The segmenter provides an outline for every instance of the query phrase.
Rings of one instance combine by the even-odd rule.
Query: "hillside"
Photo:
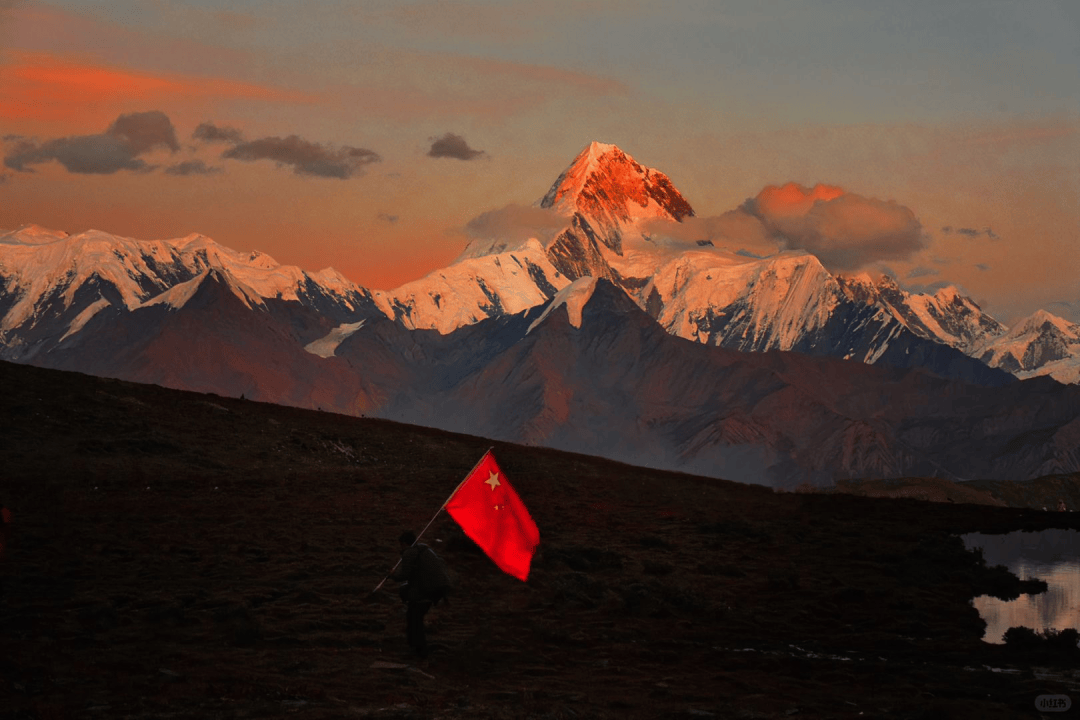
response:
[[[1002,580],[962,549],[957,533],[1080,526],[1077,514],[970,505],[793,493],[642,468],[550,450],[497,442],[496,456],[541,529],[541,546],[528,584],[502,574],[442,515],[424,537],[446,558],[458,581],[456,595],[428,616],[433,655],[418,663],[405,652],[403,612],[393,589],[369,595],[397,558],[396,537],[405,526],[419,531],[490,441],[385,421],[330,414],[0,363],[3,475],[0,500],[14,511],[14,538],[0,571],[0,718],[302,718],[947,717],[1030,717],[1037,694],[1080,692],[1074,657],[1032,657],[980,642],[983,624],[967,601]]]

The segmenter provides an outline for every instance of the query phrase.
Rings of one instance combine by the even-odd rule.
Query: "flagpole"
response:
[[[484,460],[493,450],[495,446],[491,446],[474,465],[461,481],[441,505],[434,515],[417,536],[413,544],[414,546],[434,521],[450,500],[471,476]],[[370,593],[375,594],[391,576],[401,562],[400,557],[388,574]]]

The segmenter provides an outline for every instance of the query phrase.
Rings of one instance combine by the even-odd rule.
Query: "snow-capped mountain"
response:
[[[1041,309],[1019,322],[1007,331],[986,341],[980,346],[973,349],[973,354],[989,365],[1008,371],[1021,378],[1048,375],[1063,383],[1080,383],[1080,326]]]
[[[232,291],[251,308],[267,309],[266,301],[277,302],[277,307],[287,312],[290,303],[316,310],[319,314],[340,322],[373,313],[375,305],[368,291],[358,287],[330,268],[312,274],[293,266],[283,266],[260,252],[239,253],[198,234],[176,239],[144,241],[92,230],[73,235],[30,226],[0,236],[0,358],[28,360],[77,335],[96,314],[109,310],[131,312],[147,304],[164,303],[176,308],[192,296],[198,283],[212,270],[227,278]]]
[[[410,327],[435,329],[445,333],[485,318],[510,314],[546,301],[571,282],[583,277],[605,278],[620,287],[672,334],[703,343],[744,351],[788,350],[910,367],[920,365],[932,371],[974,382],[1004,383],[1007,377],[962,354],[966,347],[952,341],[951,331],[970,345],[991,330],[978,328],[978,322],[994,323],[965,298],[910,296],[892,284],[834,278],[812,254],[786,253],[767,258],[746,257],[708,244],[672,241],[655,232],[666,223],[678,224],[695,212],[663,172],[643,166],[616,146],[594,142],[583,149],[534,207],[552,212],[563,228],[546,238],[474,240],[452,265],[375,298],[383,312]]]
[[[912,294],[900,288],[894,279],[884,274],[875,281],[865,274],[855,276],[837,276],[838,281],[847,295],[855,301],[877,305],[886,310],[916,335],[948,345],[971,355],[975,350],[1006,331],[1006,327],[984,312],[974,301],[963,295],[953,286],[942,287],[933,294]]]
[[[35,357],[32,364],[175,388],[311,408],[332,407],[352,415],[370,411],[366,385],[358,372],[338,357],[325,357],[305,348],[304,338],[316,339],[334,333],[334,325],[312,308],[294,302],[260,297],[249,288],[238,285],[236,277],[219,268],[212,268],[130,310],[112,307],[95,314],[78,334]]]
[[[1021,379],[1046,375],[1066,384],[1080,383],[1080,326],[1042,310],[1008,328],[981,310],[979,306],[952,286],[943,287],[933,294],[911,294],[901,289],[891,277],[883,276],[875,282],[866,275],[837,278],[846,293],[855,300],[875,304],[886,310],[918,336],[954,347],[992,367],[1006,371]]]
[[[885,364],[895,367],[922,367],[938,374],[981,384],[999,384],[1009,379],[937,339],[916,333],[889,307],[870,295],[852,297],[848,286],[828,272],[816,257],[804,252],[788,252],[764,259],[750,258],[710,248],[688,251],[664,264],[634,297],[669,333],[698,342],[746,352],[781,350]]]
[[[410,329],[433,329],[446,333],[486,318],[517,313],[544,303],[571,281],[553,266],[539,241],[532,239],[514,248],[473,257],[465,255],[449,266],[435,271],[420,279],[401,286],[391,292],[376,291],[373,297],[379,308],[387,315]]]
[[[548,247],[549,256],[562,273],[574,279],[588,275],[596,277],[612,277],[616,280],[638,277],[633,271],[634,263],[628,262],[642,246],[641,240],[647,237],[646,223],[657,220],[676,222],[694,215],[693,210],[664,173],[641,165],[614,145],[593,142],[583,150],[559,177],[539,203],[539,207],[549,209],[569,219],[568,226]]]
[[[546,301],[572,281],[585,276],[609,279],[626,288],[638,285],[656,269],[656,249],[648,245],[646,223],[657,220],[679,222],[694,211],[663,173],[641,165],[614,145],[593,142],[583,149],[534,207],[551,212],[555,224],[564,226],[549,239],[527,238],[512,241],[502,238],[474,240],[451,265],[391,291],[374,295],[381,309],[409,327],[435,329],[445,333],[485,318],[511,314]]]

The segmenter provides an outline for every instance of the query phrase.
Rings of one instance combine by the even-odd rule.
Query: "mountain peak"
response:
[[[612,151],[616,151],[622,153],[623,151],[615,145],[598,141],[592,141],[582,152],[580,155],[587,155],[592,158],[597,158]]]
[[[1062,332],[1076,336],[1078,327],[1077,325],[1066,320],[1043,309],[1039,309],[1029,316],[1023,319],[1014,326],[1012,334],[1030,333],[1040,329],[1048,323]]]
[[[51,243],[68,237],[68,233],[49,229],[36,224],[27,224],[13,231],[0,231],[0,243],[13,244],[38,245]]]
[[[661,218],[678,221],[695,213],[664,173],[641,165],[615,145],[593,141],[581,151],[540,202],[541,208],[551,208],[568,216],[579,212],[606,225],[620,224],[642,219]]]

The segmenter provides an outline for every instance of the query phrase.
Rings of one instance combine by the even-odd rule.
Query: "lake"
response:
[[[1008,602],[987,596],[975,597],[972,602],[988,625],[983,640],[992,643],[1004,643],[1003,635],[1010,627],[1023,626],[1039,631],[1049,627],[1058,630],[1080,627],[1080,532],[1073,530],[1046,530],[1039,532],[1015,532],[1002,535],[969,534],[961,536],[967,548],[981,547],[988,566],[1003,565],[1023,580],[1035,578],[1048,582],[1048,592],[1032,595],[1021,595],[1018,599]]]

